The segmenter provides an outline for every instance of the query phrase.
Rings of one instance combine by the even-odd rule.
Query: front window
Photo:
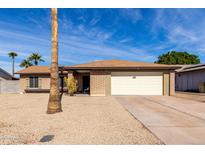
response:
[[[38,82],[38,77],[30,77],[29,80],[29,88],[38,88],[39,83]]]

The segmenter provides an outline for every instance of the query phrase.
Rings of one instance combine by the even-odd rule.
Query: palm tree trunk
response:
[[[49,114],[57,113],[62,111],[60,99],[59,84],[59,78],[58,61],[58,23],[57,10],[56,8],[52,8],[51,10],[52,22],[52,55],[51,60],[52,60],[51,64],[50,77],[51,78],[50,83],[50,92],[48,105],[47,112]]]
[[[14,79],[14,57],[12,60],[12,76]]]

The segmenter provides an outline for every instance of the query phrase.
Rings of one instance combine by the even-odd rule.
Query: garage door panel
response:
[[[114,76],[119,76],[117,77],[124,76],[126,77],[131,76],[135,76],[133,75],[138,76],[159,76],[164,74],[161,72],[111,72],[111,75]]]
[[[162,73],[148,72],[137,72],[131,73],[123,72],[114,72],[116,73],[112,73],[111,80],[111,91],[112,95],[162,95]],[[125,76],[126,73],[130,76]],[[123,74],[121,77],[120,74]]]

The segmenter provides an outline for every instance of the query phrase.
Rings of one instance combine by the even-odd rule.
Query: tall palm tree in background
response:
[[[50,92],[48,105],[47,109],[47,113],[50,114],[56,113],[58,112],[62,112],[61,104],[60,100],[59,83],[59,77],[58,60],[58,21],[57,10],[56,8],[52,8],[51,10],[52,26],[52,52],[50,73]]]
[[[16,56],[17,56],[19,55],[15,52],[10,52],[9,51],[8,56],[12,58],[12,75],[14,78],[14,66],[15,68],[14,64],[15,66],[14,61]]]
[[[32,62],[33,60],[34,64],[34,65],[38,65],[39,62],[44,62],[44,60],[43,60],[41,55],[37,53],[33,53],[29,56],[28,60]]]
[[[19,66],[22,67],[29,68],[27,67],[34,65],[27,59],[26,59],[22,61]]]

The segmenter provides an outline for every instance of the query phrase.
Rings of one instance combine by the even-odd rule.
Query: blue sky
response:
[[[59,9],[59,65],[70,65],[82,63],[95,60],[110,59],[120,59],[150,62],[154,62],[160,54],[164,53],[171,50],[186,51],[199,55],[202,63],[205,63],[205,9]],[[46,62],[39,64],[42,65],[49,65],[50,61],[51,45],[50,40],[51,36],[50,13],[50,9],[0,9],[0,67],[10,72],[11,72],[11,60],[7,54],[10,51],[16,51],[19,55],[16,59],[16,70],[22,69],[18,66],[20,62],[27,57],[33,52],[37,52],[41,54]]]

